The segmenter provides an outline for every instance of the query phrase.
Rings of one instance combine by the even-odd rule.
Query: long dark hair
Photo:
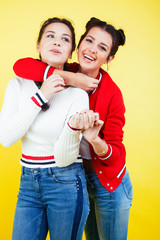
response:
[[[94,17],[92,17],[87,23],[85,27],[86,31],[85,32],[81,37],[79,41],[78,46],[79,47],[82,41],[88,33],[93,27],[98,27],[110,34],[112,38],[112,47],[108,57],[107,60],[109,60],[109,57],[115,55],[120,45],[124,45],[125,43],[126,38],[123,30],[121,29],[116,30],[114,26],[110,24],[107,24],[107,22],[102,21]]]
[[[76,46],[75,41],[75,33],[74,28],[71,22],[68,20],[64,18],[59,18],[55,17],[53,18],[49,18],[45,21],[42,23],[39,33],[37,40],[37,44],[40,43],[41,39],[46,27],[51,24],[54,23],[62,23],[66,25],[70,29],[72,36],[72,52],[74,51]],[[41,107],[43,111],[46,111],[49,107],[48,103],[46,103]],[[39,88],[41,87],[42,83],[43,82],[35,81],[35,83],[38,87]],[[64,70],[67,70],[67,65],[65,62],[64,66]],[[41,60],[41,56],[39,56],[40,58]]]

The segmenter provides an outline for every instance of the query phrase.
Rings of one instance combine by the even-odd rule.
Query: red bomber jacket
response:
[[[112,80],[108,73],[101,69],[100,70],[101,75],[102,73],[102,77],[99,83],[98,87],[94,93],[89,94],[90,108],[94,111],[99,113],[100,119],[104,121],[102,128],[99,135],[107,144],[109,151],[103,156],[97,156],[90,145],[91,154],[94,167],[99,179],[101,183],[108,191],[112,192],[118,187],[121,182],[126,170],[126,165],[125,161],[126,155],[125,148],[122,142],[123,140],[123,127],[125,123],[125,116],[124,118],[125,108],[123,98],[120,90],[116,84]],[[53,67],[48,67],[48,65],[38,60],[30,58],[25,58],[19,60],[15,63],[13,68],[15,72],[18,76],[36,81],[42,81],[48,77],[53,73],[54,69]],[[70,71],[77,72],[79,67],[78,63],[74,63],[68,65]]]

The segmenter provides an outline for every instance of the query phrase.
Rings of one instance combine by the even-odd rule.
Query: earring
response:
[[[108,60],[106,66],[107,64],[107,73],[109,68],[108,66]]]

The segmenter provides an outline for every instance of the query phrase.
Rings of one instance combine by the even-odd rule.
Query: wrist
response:
[[[100,144],[101,140],[102,141],[100,137],[99,136],[95,136],[97,137],[95,138],[91,140],[90,139],[90,144],[94,146],[96,144]]]
[[[102,156],[106,154],[108,151],[108,146],[105,141],[101,139],[101,138],[97,136],[92,142],[90,142],[95,152],[98,156]]]
[[[66,85],[71,85],[71,80],[70,82],[69,76],[70,72],[58,69],[56,69],[55,68],[54,73],[60,75],[64,80]]]
[[[105,148],[102,148],[104,149],[100,152],[96,152],[95,150],[95,152],[98,156],[102,156],[106,154],[108,151],[108,146],[105,141]]]
[[[74,87],[77,87],[77,83],[78,81],[77,77],[77,73],[67,72],[66,71],[62,77],[65,79],[67,85]]]
[[[69,127],[71,129],[75,131],[81,131],[83,129],[79,129],[71,126],[69,121],[67,124]]]

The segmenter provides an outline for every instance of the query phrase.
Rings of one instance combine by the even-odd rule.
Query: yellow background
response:
[[[38,57],[35,48],[35,44],[41,22],[49,17],[58,16],[63,16],[73,20],[76,30],[78,39],[84,30],[84,26],[90,17],[94,16],[107,21],[119,28],[124,28],[127,38],[126,46],[120,48],[115,59],[109,66],[109,73],[122,90],[126,107],[126,121],[124,141],[127,152],[127,167],[130,173],[133,185],[134,195],[133,205],[131,209],[128,238],[130,240],[144,239],[147,240],[156,240],[160,239],[159,215],[160,215],[160,173],[160,147],[158,148],[160,141],[160,112],[159,108],[160,82],[160,0],[136,0],[132,1],[126,0],[100,0],[94,1],[88,0],[82,0],[78,2],[74,0],[59,0],[55,1],[47,0],[30,0],[26,1],[20,0],[1,0],[0,5],[0,72],[1,76],[0,83],[0,109],[2,105],[5,89],[9,80],[15,76],[12,69],[13,63],[19,58],[29,56],[34,57]],[[19,161],[21,154],[20,141],[7,149],[0,145],[0,239],[11,240],[12,225],[18,190],[20,173],[20,168]]]

